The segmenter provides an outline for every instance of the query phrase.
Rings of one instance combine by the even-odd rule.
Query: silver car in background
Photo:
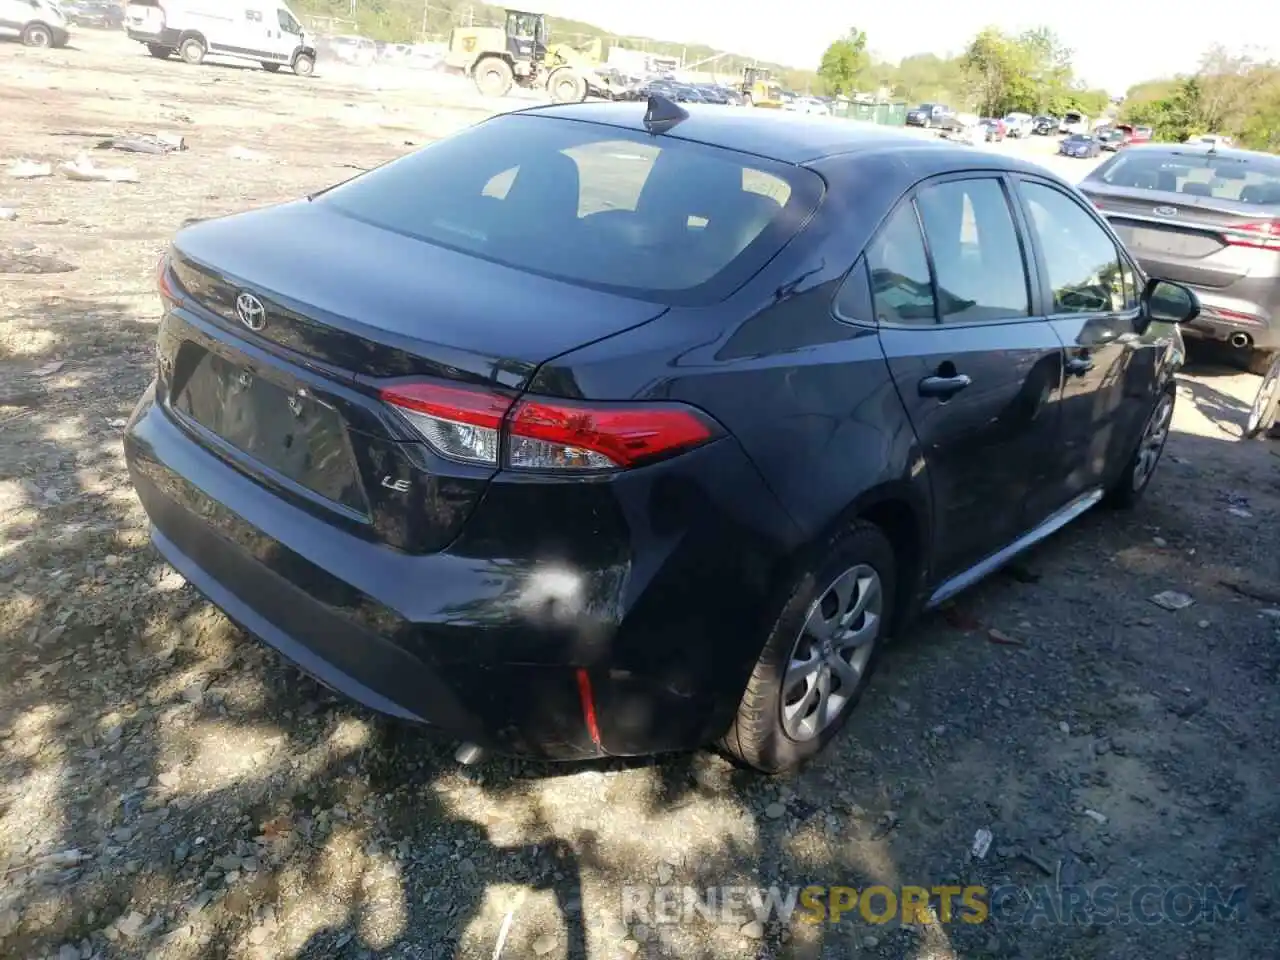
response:
[[[1187,284],[1197,290],[1202,307],[1199,319],[1182,328],[1187,336],[1226,342],[1247,354],[1247,367],[1262,374],[1269,366],[1272,353],[1280,349],[1280,156],[1197,144],[1128,146],[1091,172],[1078,186],[1110,222],[1147,273]]]

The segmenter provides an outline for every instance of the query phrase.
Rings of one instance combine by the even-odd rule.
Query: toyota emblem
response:
[[[266,311],[262,302],[256,297],[249,293],[240,293],[236,300],[236,310],[238,318],[247,328],[253,331],[261,331],[266,325]]]
[[[1178,212],[1177,208],[1170,206],[1158,206],[1154,208],[1153,212],[1160,216],[1169,217],[1176,216]]]

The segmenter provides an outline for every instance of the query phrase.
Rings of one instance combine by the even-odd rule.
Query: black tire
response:
[[[193,65],[198,65],[202,63],[205,57],[207,50],[204,42],[200,37],[186,37],[181,43],[178,49],[179,55],[184,62]]]
[[[275,73],[279,71],[282,65],[276,62],[262,61],[261,64],[265,71]]]
[[[505,96],[510,90],[514,82],[514,75],[511,65],[499,57],[488,56],[483,58],[475,65],[473,73],[475,83],[480,93],[487,96]]]
[[[896,563],[893,545],[877,526],[864,522],[858,522],[830,539],[820,553],[820,558],[794,581],[750,677],[732,725],[721,741],[722,748],[736,760],[763,773],[776,773],[793,769],[820,752],[839,732],[852,713],[872,673],[890,627],[896,600]],[[879,581],[879,613],[866,657],[837,714],[807,737],[795,737],[784,722],[783,713],[789,691],[786,682],[787,669],[800,647],[811,642],[805,628],[812,615],[825,617],[829,600],[837,599],[835,586],[856,570],[873,570]],[[842,692],[836,676],[823,666],[813,675],[816,686],[824,669],[833,692]],[[815,660],[830,662],[820,650],[809,650]],[[852,623],[865,622],[863,614]]]
[[[294,58],[291,65],[292,70],[297,76],[304,77],[311,77],[314,73],[315,59],[311,54],[305,53],[299,53]]]
[[[1103,502],[1110,507],[1128,509],[1136,505],[1149,485],[1160,460],[1166,443],[1176,404],[1176,383],[1170,383],[1162,391],[1147,418],[1137,445],[1122,473],[1104,495]],[[1157,448],[1150,447],[1153,428],[1162,431]],[[1167,403],[1167,411],[1162,413]]]
[[[547,87],[553,101],[557,103],[571,103],[582,102],[586,98],[588,90],[586,79],[573,70],[563,68],[553,72],[549,77]]]
[[[48,48],[53,46],[53,38],[51,30],[43,24],[34,23],[28,25],[21,33],[21,42],[26,46],[40,48]]]
[[[166,59],[173,53],[173,49],[169,47],[156,44],[148,44],[147,49],[150,55],[159,59]]]
[[[1280,417],[1280,352],[1276,352],[1272,357],[1269,367],[1264,373],[1245,425],[1244,436],[1249,439],[1270,431]]]

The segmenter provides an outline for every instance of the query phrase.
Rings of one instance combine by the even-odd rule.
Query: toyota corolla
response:
[[[1151,481],[1173,414],[1178,321],[1194,318],[1198,302],[1187,288],[1146,278],[1104,221],[1073,188],[1036,165],[887,131],[772,111],[728,112],[653,99],[639,104],[574,104],[504,114],[317,195],[184,228],[158,267],[163,313],[156,376],[126,427],[127,461],[161,555],[231,618],[321,681],[373,708],[489,749],[559,759],[648,753],[718,742],[741,761],[768,772],[793,766],[819,751],[851,715],[884,645],[918,611],[936,606],[1101,501],[1131,505]]]

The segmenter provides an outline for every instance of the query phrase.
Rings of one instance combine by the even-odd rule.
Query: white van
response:
[[[17,38],[25,45],[35,47],[64,47],[70,38],[66,20],[55,0],[0,0],[0,37]]]
[[[298,19],[282,0],[246,0],[232,4],[209,0],[134,0],[127,5],[125,25],[129,38],[144,44],[152,55],[162,59],[176,53],[187,63],[200,64],[207,56],[260,62],[266,70],[274,72],[287,65],[299,76],[311,76],[317,55],[312,39],[306,35]]]
[[[1079,112],[1069,111],[1064,114],[1059,126],[1059,132],[1066,135],[1087,134],[1092,132],[1088,117]]]

